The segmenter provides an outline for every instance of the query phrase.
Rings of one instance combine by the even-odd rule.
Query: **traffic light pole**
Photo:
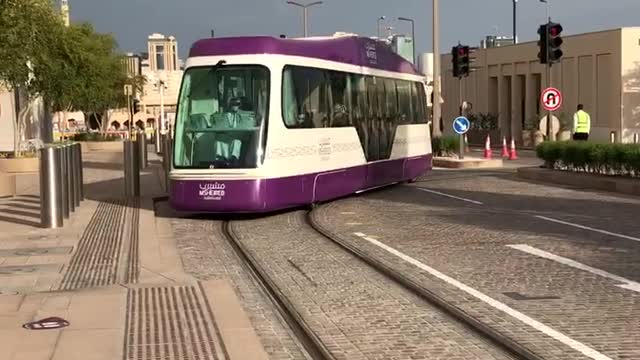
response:
[[[547,28],[545,32],[545,35],[547,39],[546,53],[547,63],[546,69],[547,71],[547,88],[550,88],[552,85],[552,70],[551,72],[552,62],[550,56],[551,55],[549,51],[550,45],[549,31],[551,22],[550,17],[548,19]],[[552,111],[547,110],[547,138],[549,141],[552,140],[551,134],[552,134],[551,128],[552,122]]]
[[[460,111],[460,116],[464,116],[464,111],[463,107],[464,103],[463,96],[463,88],[462,90],[463,81],[462,77],[459,77],[459,89]],[[464,136],[461,134],[459,134],[459,159],[464,159]]]

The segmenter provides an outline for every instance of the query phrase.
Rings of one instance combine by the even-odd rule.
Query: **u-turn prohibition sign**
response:
[[[542,91],[541,97],[541,101],[544,109],[550,111],[554,111],[558,109],[562,104],[562,96],[559,90],[553,87],[549,87]]]

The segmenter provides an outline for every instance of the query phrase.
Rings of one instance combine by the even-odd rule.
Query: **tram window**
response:
[[[398,117],[399,121],[399,125],[403,125],[410,124],[414,122],[414,115],[413,102],[415,102],[415,89],[412,85],[412,82],[400,80],[396,82],[398,94],[398,103],[399,113]]]
[[[302,67],[287,66],[284,71],[283,76],[283,114],[285,125],[290,128],[319,128],[324,127],[329,124],[329,104],[327,76],[324,70]]]
[[[423,84],[416,82],[414,84],[414,88],[416,92],[416,97],[414,98],[418,101],[414,102],[414,111],[415,117],[414,124],[427,124],[426,105],[426,96]]]
[[[351,106],[348,92],[349,86],[348,87],[349,77],[347,73],[335,71],[327,71],[330,85],[330,94],[332,114],[332,121],[329,127],[344,127],[351,126]]]
[[[255,168],[261,160],[261,149],[264,145],[264,127],[267,117],[269,72],[264,66],[230,66],[216,67],[211,66],[192,68],[186,71],[178,103],[178,113],[176,119],[176,143],[174,153],[174,167],[179,168]]]

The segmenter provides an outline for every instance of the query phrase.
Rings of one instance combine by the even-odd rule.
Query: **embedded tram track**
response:
[[[315,210],[311,210],[306,213],[305,219],[308,226],[328,240],[332,242],[367,264],[389,279],[398,284],[423,300],[437,307],[474,331],[492,343],[498,346],[510,354],[516,359],[533,360],[544,360],[544,358],[528,349],[524,346],[514,341],[509,337],[483,323],[466,312],[422,285],[370,255],[345,241],[315,220],[314,214]]]
[[[372,256],[343,240],[339,236],[316,221],[314,217],[314,209],[305,213],[305,223],[311,231],[320,235],[362,261],[393,282],[406,289],[427,303],[433,305],[492,344],[509,354],[512,359],[542,360],[543,358],[500,332],[488,326],[424,286]],[[310,359],[336,359],[336,358],[297,310],[295,306],[280,289],[276,283],[262,267],[259,262],[235,233],[231,221],[222,221],[222,232],[248,272],[268,298],[285,324],[289,327],[298,344]]]
[[[223,234],[250,275],[270,301],[283,321],[288,325],[292,333],[309,358],[315,360],[334,360],[336,359],[317,335],[311,328],[275,283],[271,279],[236,235],[231,225],[231,221],[223,221],[221,225]]]

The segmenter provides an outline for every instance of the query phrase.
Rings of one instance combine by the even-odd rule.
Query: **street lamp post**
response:
[[[513,34],[514,44],[517,44],[517,1],[519,0],[513,0]]]
[[[386,16],[382,16],[377,19],[377,33],[379,40],[381,37],[381,21],[385,20],[386,18]]]
[[[413,56],[413,60],[414,66],[416,63],[416,50],[415,31],[415,23],[413,19],[403,17],[399,17],[398,20],[403,21],[407,21],[411,23],[412,33],[412,38]]]
[[[323,4],[323,1],[316,1],[305,5],[294,1],[287,1],[287,5],[288,4],[296,6],[303,8],[303,19],[304,33],[304,37],[308,37],[308,8],[313,7],[311,6]]]
[[[432,13],[433,19],[433,71],[433,100],[432,109],[433,117],[432,121],[433,127],[433,133],[436,137],[441,135],[440,126],[441,109],[440,98],[440,70],[439,39],[440,35],[439,30],[439,0],[433,0],[433,9]]]

